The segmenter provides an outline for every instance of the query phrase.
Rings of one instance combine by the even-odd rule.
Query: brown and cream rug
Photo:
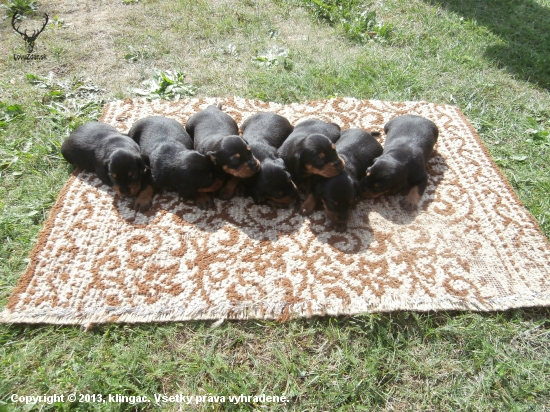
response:
[[[303,119],[315,117],[338,123],[342,128],[356,127],[382,131],[387,120],[404,113],[418,114],[433,120],[440,129],[439,143],[429,164],[430,182],[416,213],[404,212],[398,204],[399,196],[360,201],[344,234],[329,230],[322,210],[305,219],[294,209],[283,210],[254,204],[251,198],[236,198],[230,201],[216,200],[216,208],[205,212],[167,192],[155,196],[152,210],[144,214],[132,211],[131,200],[119,199],[91,173],[78,173],[72,176],[61,193],[31,255],[31,261],[0,316],[1,322],[20,322],[88,325],[103,322],[139,322],[234,318],[269,318],[286,319],[299,316],[337,315],[399,310],[498,310],[526,306],[550,305],[550,245],[490,158],[474,130],[457,107],[419,102],[396,103],[345,98],[286,105],[235,98],[222,99],[210,98],[174,102],[134,100],[112,102],[105,107],[102,119],[125,133],[138,118],[159,114],[185,122],[190,115],[210,104],[223,103],[224,109],[239,123],[258,111],[273,111],[286,117],[294,124]]]

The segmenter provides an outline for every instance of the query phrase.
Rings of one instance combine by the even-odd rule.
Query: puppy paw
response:
[[[240,197],[244,197],[245,195],[245,187],[241,184],[240,184],[235,188],[234,195]]]
[[[290,205],[290,203],[284,203],[276,202],[272,202],[274,208],[279,209],[288,209]]]
[[[144,212],[150,209],[152,204],[152,199],[143,199],[138,197],[135,201],[133,207],[135,211]]]
[[[314,211],[316,206],[316,202],[315,197],[311,194],[309,194],[306,198],[304,202],[302,204],[300,208],[300,214],[304,216],[306,216],[311,215]]]
[[[155,190],[150,184],[146,188],[139,193],[135,201],[133,206],[135,211],[144,212],[150,209]]]
[[[417,203],[414,203],[408,200],[408,198],[404,198],[399,202],[401,206],[401,207],[407,211],[412,212],[416,210],[418,206]]]
[[[219,193],[218,197],[223,200],[229,200],[233,198],[234,194],[233,190],[226,190],[222,189]]]
[[[347,223],[336,223],[332,225],[333,230],[340,233],[345,232],[347,229]]]
[[[214,202],[212,198],[206,194],[202,193],[195,199],[196,201],[196,205],[202,210],[207,210],[213,207],[214,207]]]

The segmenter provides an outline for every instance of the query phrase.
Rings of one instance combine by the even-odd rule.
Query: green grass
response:
[[[550,76],[548,61],[550,46],[550,2],[546,0],[512,2],[392,0],[385,2],[284,0],[232,2],[141,1],[137,2],[107,2],[91,13],[104,23],[99,34],[84,23],[87,11],[52,6],[46,11],[64,22],[44,31],[36,42],[37,52],[49,55],[46,61],[27,64],[10,60],[9,52],[20,53],[25,44],[8,23],[0,26],[0,44],[9,54],[0,63],[0,306],[4,306],[25,267],[41,226],[72,169],[60,158],[59,147],[71,130],[88,120],[97,119],[102,101],[133,96],[133,90],[160,71],[185,72],[185,83],[194,85],[197,96],[239,96],[286,103],[338,96],[386,100],[422,100],[459,106],[475,127],[493,157],[547,237],[550,233],[550,138]],[[532,309],[495,313],[401,313],[292,321],[282,324],[254,321],[225,323],[212,329],[209,322],[147,325],[105,325],[83,331],[76,327],[30,326],[0,326],[0,402],[0,411],[14,407],[9,400],[12,394],[26,395],[84,393],[147,395],[152,399],[154,393],[194,395],[284,394],[292,399],[286,404],[161,405],[170,410],[383,410],[549,411],[550,407],[549,309]],[[17,406],[16,410],[99,410],[98,404],[68,404]],[[158,409],[154,404],[106,403],[100,410]],[[263,64],[257,59],[271,50],[286,50],[276,63]],[[370,26],[355,22],[356,10],[372,11]],[[372,37],[367,32],[375,27],[389,29]]]

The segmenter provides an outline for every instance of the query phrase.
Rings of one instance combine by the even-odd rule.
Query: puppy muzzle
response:
[[[260,163],[256,158],[244,164],[237,169],[226,169],[226,173],[227,172],[235,176],[235,177],[246,178],[250,177],[256,173],[260,170]]]
[[[324,177],[328,178],[336,176],[342,172],[344,170],[345,164],[344,160],[340,157],[337,158],[339,159],[334,162],[329,163],[322,168],[318,174]]]

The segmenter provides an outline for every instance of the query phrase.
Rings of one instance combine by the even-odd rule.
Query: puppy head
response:
[[[141,187],[142,176],[146,173],[148,160],[146,156],[137,154],[123,149],[120,149],[113,152],[105,164],[105,167],[111,180],[113,189],[122,197],[129,197],[137,195]]]
[[[294,203],[298,196],[298,191],[296,186],[292,180],[289,172],[288,172],[282,159],[268,160],[262,163],[260,170],[254,177],[254,186],[257,193],[266,198],[278,203],[287,204]]]
[[[222,142],[221,149],[215,152],[208,152],[207,154],[215,164],[219,166],[227,173],[236,177],[245,178],[250,177],[259,171],[260,167],[260,163],[253,155],[250,147],[242,137],[234,135],[235,136],[228,136],[223,138]]]
[[[387,193],[394,193],[402,189],[407,183],[407,175],[402,164],[397,162],[393,159],[388,157],[380,157],[375,160],[373,165],[367,169],[365,177],[361,180],[360,185],[361,196],[364,198],[375,198]]]
[[[171,171],[174,184],[174,188],[182,198],[191,198],[196,197],[200,193],[212,192],[220,189],[223,184],[223,179],[216,170],[215,166],[210,157],[201,154],[195,151],[184,151],[178,158],[178,160]]]
[[[316,174],[328,178],[336,176],[344,170],[345,163],[343,159],[337,154],[336,147],[326,136],[319,134],[312,134],[305,139],[303,149],[300,155],[300,162],[305,168],[308,174]]]
[[[356,202],[359,189],[357,181],[351,178],[346,171],[336,176],[328,179],[324,179],[318,183],[316,189],[322,202],[326,216],[330,221],[335,230],[341,232],[346,230],[351,213],[352,208]]]

